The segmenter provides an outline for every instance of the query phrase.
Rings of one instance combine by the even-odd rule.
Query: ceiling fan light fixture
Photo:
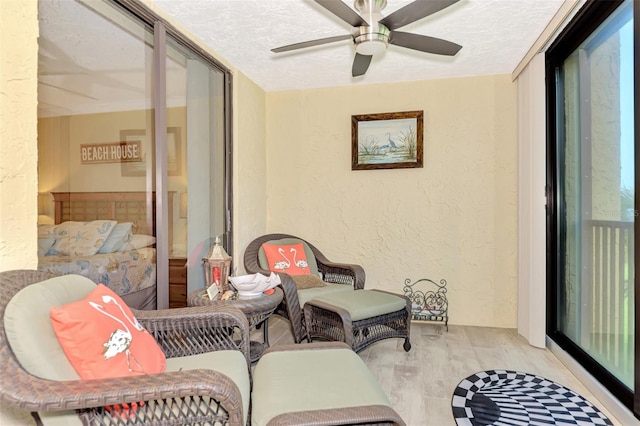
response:
[[[389,37],[390,31],[383,24],[378,24],[373,27],[363,26],[359,28],[359,32],[354,36],[355,48],[357,53],[364,55],[374,55],[383,53],[386,49],[389,43]]]
[[[383,53],[387,47],[388,44],[382,41],[378,40],[367,40],[356,44],[356,52],[363,55],[377,55]]]

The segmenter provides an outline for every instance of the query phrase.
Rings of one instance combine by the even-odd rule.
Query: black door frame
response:
[[[562,154],[557,148],[557,118],[561,112],[562,104],[556,101],[558,94],[556,84],[558,80],[560,67],[566,58],[587,38],[622,4],[624,0],[592,0],[586,4],[549,48],[546,54],[547,117],[547,224],[546,232],[547,246],[546,254],[547,258],[547,335],[581,365],[640,419],[640,399],[637,392],[630,391],[625,385],[558,329],[557,324],[561,295],[558,284],[562,279],[558,253],[564,253],[564,238],[559,237],[566,235],[566,229],[562,220],[561,202],[564,195],[559,185],[562,171],[558,166],[563,164]],[[640,207],[640,198],[637,194],[640,183],[640,151],[639,147],[640,119],[638,68],[640,54],[638,43],[634,43],[634,72],[635,156],[635,215],[637,224]],[[640,389],[640,316],[637,309],[634,309],[635,333],[635,389]],[[640,0],[633,0],[634,28],[634,40],[640,40],[640,34],[638,20],[640,13]],[[637,225],[634,229],[635,259],[635,271],[638,271],[639,262],[637,253],[640,246],[640,233]],[[635,274],[635,306],[640,306],[640,278]]]

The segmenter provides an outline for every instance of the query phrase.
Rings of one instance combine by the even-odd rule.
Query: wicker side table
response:
[[[190,293],[187,300],[188,306],[230,306],[241,310],[246,316],[252,330],[258,327],[262,324],[263,330],[263,341],[250,341],[250,358],[252,363],[256,362],[260,357],[265,349],[269,347],[267,320],[283,299],[283,291],[277,286],[272,294],[250,299],[224,300],[211,300],[207,297],[202,296],[206,294],[204,289],[197,290]]]

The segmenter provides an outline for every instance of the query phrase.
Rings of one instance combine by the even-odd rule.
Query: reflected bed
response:
[[[156,309],[156,254],[154,232],[155,203],[152,195],[144,192],[57,192],[53,194],[55,206],[55,225],[39,225],[39,257],[38,270],[62,274],[80,274],[97,283],[103,283],[115,291],[133,309]],[[173,194],[169,193],[170,204]],[[169,243],[172,240],[170,229]]]

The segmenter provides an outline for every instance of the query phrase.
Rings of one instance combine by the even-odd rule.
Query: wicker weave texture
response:
[[[356,321],[352,321],[349,313],[345,310],[324,302],[313,300],[306,303],[304,307],[305,321],[307,325],[309,335],[312,340],[341,341],[346,342],[354,351],[359,352],[374,343],[389,338],[404,338],[404,350],[409,351],[411,347],[410,342],[410,312],[411,307],[410,300],[404,296],[396,295],[405,299],[405,305],[404,309],[377,316]],[[378,290],[366,290],[370,291],[380,291]]]
[[[272,419],[267,426],[298,426],[302,425],[309,426],[340,425],[396,425],[401,426],[405,424],[401,417],[390,407],[379,405],[351,407],[327,410],[304,411],[282,414]]]
[[[0,377],[0,399],[3,403],[31,412],[82,410],[81,418],[85,424],[185,424],[218,424],[241,425],[243,417],[242,401],[240,391],[234,382],[226,376],[213,370],[194,370],[128,377],[96,380],[52,381],[38,378],[23,370],[9,346],[2,320],[0,324]],[[233,349],[242,351],[247,361],[247,375],[249,371],[248,323],[241,311],[230,308],[218,312],[210,308],[187,308],[177,310],[155,311],[134,311],[140,321],[157,339],[165,354],[169,357],[200,353],[218,349]],[[4,318],[5,308],[10,299],[21,289],[30,284],[50,278],[51,274],[28,270],[0,272],[0,317]],[[112,415],[104,406],[145,402],[142,406],[124,416]],[[245,336],[239,340],[229,339],[230,335]]]
[[[265,322],[283,300],[283,291],[279,288],[275,288],[272,294],[250,299],[226,300],[212,300],[202,297],[204,293],[204,289],[197,290],[189,294],[187,302],[189,306],[233,307],[242,311],[247,318],[250,330],[254,329]],[[250,361],[253,363],[257,362],[265,348],[269,346],[268,337],[268,324],[264,324],[263,335],[264,342],[252,341],[249,342],[250,352]]]
[[[265,295],[261,297],[248,299],[228,300],[211,300],[202,297],[204,290],[196,290],[188,295],[188,306],[203,306],[230,307],[238,309],[244,313],[248,320],[251,328],[261,323],[273,313],[276,308],[283,300],[283,293],[281,289],[276,288],[274,292],[270,295]]]
[[[329,260],[312,244],[307,241],[295,236],[287,234],[278,234],[274,233],[261,236],[252,241],[244,252],[244,265],[247,273],[260,273],[268,275],[272,272],[261,268],[258,257],[259,249],[265,242],[287,238],[295,238],[306,242],[315,255],[319,270],[325,282],[353,286],[355,290],[364,288],[366,275],[363,268],[359,265],[333,262]],[[299,304],[299,300],[295,284],[289,275],[284,273],[279,273],[282,282],[281,286],[284,292],[284,300],[275,312],[288,319],[291,324],[295,342],[299,343],[309,339],[306,328],[304,316]]]

